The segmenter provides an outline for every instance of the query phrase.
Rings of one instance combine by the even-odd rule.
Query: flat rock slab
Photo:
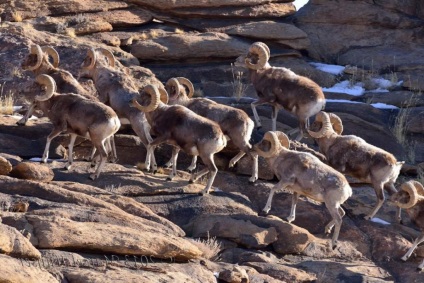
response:
[[[1,253],[15,257],[19,258],[38,259],[41,257],[40,252],[30,243],[28,239],[23,236],[19,231],[14,228],[0,223],[0,249]]]

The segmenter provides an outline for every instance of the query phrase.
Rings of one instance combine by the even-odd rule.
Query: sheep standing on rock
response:
[[[177,172],[176,167],[178,154],[181,148],[186,153],[193,156],[200,156],[206,168],[199,172],[191,176],[190,182],[194,182],[205,174],[209,174],[208,182],[202,194],[208,193],[212,185],[218,170],[214,162],[214,154],[222,150],[226,145],[226,139],[221,129],[218,124],[197,114],[185,107],[180,105],[168,105],[162,102],[163,99],[167,100],[167,94],[165,89],[158,90],[156,86],[148,84],[145,88],[146,95],[141,96],[141,106],[134,97],[131,104],[144,113],[151,127],[152,134],[156,137],[147,147],[147,152],[148,156],[153,154],[155,147],[163,143],[167,143],[173,145],[172,160],[173,167],[168,179],[173,179]],[[161,93],[165,98],[161,98]],[[146,158],[147,163],[150,158]]]
[[[89,176],[93,180],[98,177],[106,161],[108,155],[105,146],[105,142],[118,131],[121,125],[118,117],[114,111],[110,107],[98,102],[93,101],[77,94],[60,94],[56,93],[56,85],[54,79],[47,75],[39,75],[32,87],[32,91],[33,99],[37,101],[37,104],[48,117],[53,125],[53,131],[48,135],[44,154],[43,152],[42,162],[47,162],[50,144],[52,139],[62,133],[70,134],[70,138],[68,160],[66,167],[68,170],[72,166],[73,160],[72,155],[73,147],[76,137],[79,136],[90,139],[100,155],[100,160],[94,174]]]
[[[295,140],[301,140],[309,126],[309,118],[315,115],[325,107],[325,98],[320,86],[307,77],[301,76],[284,67],[272,67],[268,62],[270,55],[270,51],[267,45],[261,42],[256,42],[251,45],[247,56],[241,56],[235,61],[235,66],[248,68],[250,80],[256,91],[259,99],[251,103],[251,105],[257,127],[261,127],[261,123],[255,106],[265,104],[269,104],[273,106],[272,115],[272,130],[276,131],[276,123],[278,112],[282,108],[294,114],[299,119],[299,133]]]
[[[356,178],[363,182],[371,183],[375,191],[378,201],[373,210],[364,218],[369,220],[374,217],[385,201],[384,188],[391,193],[397,193],[394,184],[400,172],[400,170],[404,162],[398,162],[392,154],[368,143],[358,136],[350,135],[341,135],[343,129],[342,120],[336,115],[331,113],[321,112],[317,115],[315,122],[310,129],[320,128],[318,131],[308,130],[310,134],[318,144],[320,152],[326,156],[328,164],[340,172],[347,174]],[[400,219],[400,209],[396,218]]]
[[[280,181],[272,188],[266,204],[263,210],[263,214],[267,214],[271,208],[271,204],[273,196],[276,190],[282,189],[293,194],[291,212],[288,218],[289,223],[295,220],[295,210],[299,195],[305,196],[315,201],[320,202],[325,204],[332,217],[332,221],[327,224],[325,228],[326,233],[330,233],[333,227],[335,227],[331,244],[332,249],[336,247],[338,237],[342,222],[342,219],[345,213],[341,206],[352,194],[352,190],[344,175],[322,162],[316,157],[309,153],[294,151],[289,149],[289,139],[284,133],[268,131],[265,135],[262,141],[254,145],[254,149],[258,152],[258,154],[266,159],[271,169]]]
[[[402,258],[403,261],[405,261],[409,258],[420,243],[424,242],[424,188],[422,184],[416,181],[409,181],[401,185],[401,190],[391,196],[389,201],[400,208],[405,209],[407,213],[411,219],[413,223],[417,225],[421,231],[421,235],[415,240],[412,246]],[[424,259],[418,267],[421,272],[424,268]]]
[[[150,127],[145,117],[144,113],[130,106],[130,101],[139,96],[138,88],[132,78],[125,73],[114,68],[115,66],[115,59],[112,53],[105,49],[89,49],[87,55],[82,64],[79,76],[92,78],[99,95],[99,100],[112,108],[120,118],[129,121],[133,130],[141,140],[145,147],[153,140],[149,133]],[[157,170],[156,162],[153,153],[148,161],[146,155],[146,164],[152,163],[153,171]],[[145,168],[150,171],[150,165]]]
[[[194,92],[194,88],[191,82],[187,78],[180,77],[169,79],[165,86],[169,96],[169,100],[168,104],[173,105],[178,104],[184,106],[203,117],[207,118],[218,123],[224,133],[240,151],[235,157],[230,160],[229,167],[232,167],[246,154],[253,159],[252,175],[249,181],[254,183],[258,178],[258,162],[256,153],[252,153],[251,148],[250,140],[254,126],[253,122],[243,110],[217,103],[207,98],[192,98]],[[196,159],[193,157],[193,161],[188,170],[193,170],[196,165]],[[189,93],[187,93],[184,86],[188,87]]]

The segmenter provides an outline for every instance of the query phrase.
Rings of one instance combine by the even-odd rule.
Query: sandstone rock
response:
[[[49,272],[36,266],[33,266],[30,264],[25,263],[20,260],[15,259],[11,257],[0,254],[0,281],[5,282],[11,282],[16,283],[20,282],[37,283],[41,282],[50,283],[58,283],[59,281],[52,276]]]
[[[142,9],[134,7],[120,10],[106,11],[100,12],[93,15],[93,18],[99,18],[111,24],[114,28],[118,28],[137,26],[150,22],[153,18],[152,13],[147,10]]]
[[[189,223],[188,226],[192,226],[192,231],[189,233],[194,237],[206,237],[209,235],[215,237],[228,239],[245,246],[249,248],[263,248],[276,241],[277,239],[277,231],[272,227],[266,228],[262,228],[248,221],[235,219],[230,216],[220,215],[204,215],[196,218]]]
[[[221,33],[203,33],[201,34],[191,33],[182,35],[178,34],[137,42],[131,46],[131,53],[140,60],[152,60],[153,58],[158,61],[167,60],[171,60],[203,58],[213,57],[214,58],[235,58],[246,51],[250,45],[240,40]]]
[[[244,25],[240,25],[226,29],[224,32],[228,34],[247,37],[260,40],[277,40],[285,43],[290,47],[300,47],[294,49],[306,49],[309,45],[302,45],[302,43],[307,43],[307,34],[298,28],[296,26],[284,23],[280,23],[272,21],[259,21],[261,22],[248,23]]]
[[[8,175],[12,170],[12,166],[10,162],[5,158],[1,156],[0,157],[0,175]]]
[[[186,260],[200,257],[202,254],[200,250],[188,241],[169,235],[136,230],[128,227],[124,227],[116,225],[93,222],[82,223],[59,217],[48,218],[35,216],[31,216],[29,220],[34,227],[35,236],[38,240],[38,247],[51,249],[64,248],[70,250],[88,250],[106,253],[126,255],[140,255],[153,256],[159,258],[174,258],[177,260]]]
[[[236,266],[231,270],[225,270],[220,272],[218,276],[218,278],[224,281],[224,282],[235,283],[249,283],[249,277],[246,271],[242,267]]]
[[[11,154],[4,153],[0,153],[0,157],[2,157],[6,159],[12,166],[15,166],[21,162],[22,162],[22,158],[21,158],[18,156]]]
[[[54,176],[53,170],[44,165],[39,164],[31,162],[22,162],[15,166],[11,172],[10,171],[10,176],[21,179],[25,179],[34,181],[45,182],[49,182],[53,180]]]
[[[85,22],[84,23],[78,24],[71,28],[74,30],[74,31],[76,35],[82,35],[94,33],[111,31],[113,28],[111,24],[105,21],[99,20],[95,21]]]
[[[1,253],[14,257],[18,258],[39,259],[41,256],[40,252],[30,243],[28,239],[24,237],[21,233],[14,228],[0,223],[0,249]]]
[[[269,275],[274,278],[287,282],[312,282],[317,280],[317,275],[306,272],[300,269],[285,265],[281,264],[260,263],[258,262],[249,262],[244,264],[246,265],[255,268],[258,272],[263,273]]]
[[[235,6],[253,6],[262,4],[266,3],[279,2],[291,2],[291,0],[283,0],[285,1],[277,0],[245,0],[241,1],[233,0],[223,1],[225,0],[215,1],[212,3],[203,2],[199,2],[195,0],[187,0],[179,1],[178,3],[172,4],[165,0],[160,0],[156,1],[150,0],[145,1],[143,0],[130,0],[129,2],[144,6],[144,5],[153,7],[158,8],[162,10],[171,10],[176,8],[193,7],[212,7]]]

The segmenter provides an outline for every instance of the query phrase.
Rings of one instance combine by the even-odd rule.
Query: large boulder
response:
[[[0,175],[8,175],[12,169],[12,165],[11,164],[7,159],[2,156],[0,156]]]
[[[52,169],[44,165],[32,162],[22,162],[17,165],[13,167],[12,171],[10,172],[10,176],[21,179],[43,182],[49,182],[53,180],[54,174]]]
[[[34,260],[35,259],[40,259],[41,255],[39,251],[31,244],[29,240],[22,235],[19,231],[14,228],[0,223],[0,253],[12,256],[18,258],[25,258]]]

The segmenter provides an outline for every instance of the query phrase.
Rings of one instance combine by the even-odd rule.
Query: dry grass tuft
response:
[[[149,32],[150,38],[157,38],[159,36],[159,32],[156,30],[152,30]]]
[[[22,13],[18,11],[14,11],[12,14],[13,21],[16,22],[22,22],[23,19],[22,14]]]
[[[194,245],[198,247],[201,252],[203,253],[203,257],[206,259],[212,260],[216,260],[218,255],[221,250],[221,244],[217,241],[216,237],[210,237],[208,232],[208,238],[206,239],[190,239],[190,240]]]
[[[3,95],[3,90],[5,83],[1,86],[0,99],[0,114],[12,115],[13,113],[13,103],[14,103],[12,94],[7,95]]]
[[[184,30],[177,28],[175,30],[176,35],[177,34],[183,34],[186,32]]]
[[[233,80],[231,83],[233,88],[233,95],[237,100],[238,101],[244,96],[248,87],[248,84],[245,84],[242,82],[243,72],[236,72],[234,69],[234,64],[231,64],[231,68],[232,72]]]

